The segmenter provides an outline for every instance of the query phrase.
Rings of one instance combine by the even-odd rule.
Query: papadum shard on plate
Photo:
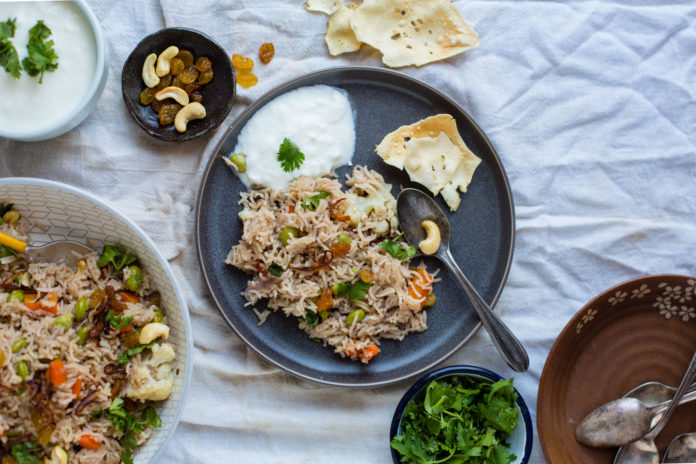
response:
[[[475,171],[481,160],[468,148],[458,132],[454,118],[448,114],[438,114],[399,128],[385,136],[376,149],[377,154],[387,163],[400,169],[405,169],[412,181],[420,183],[436,195],[440,192],[452,212],[457,209],[461,201],[458,191],[466,192]]]
[[[453,56],[479,45],[478,34],[466,23],[457,9],[450,0],[365,0],[354,12],[350,19],[351,26],[357,39],[379,50],[383,55],[383,63],[390,67],[419,66]]]
[[[333,14],[329,20],[325,37],[329,52],[333,56],[344,53],[356,51],[361,47],[362,43],[358,41],[352,29],[350,20],[354,12],[354,8],[346,7],[342,6]]]
[[[307,0],[304,4],[305,8],[309,11],[314,12],[318,12],[330,15],[334,14],[342,5],[342,0]]]

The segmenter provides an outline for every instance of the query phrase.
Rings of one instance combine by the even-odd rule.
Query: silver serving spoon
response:
[[[677,436],[669,444],[664,457],[661,463],[692,463],[696,462],[696,433],[686,433]]]
[[[28,245],[1,232],[0,237],[5,243],[9,243],[14,247],[19,245],[24,247],[24,249],[18,249],[19,252],[23,253],[27,260],[31,261],[64,263],[70,267],[75,267],[80,259],[85,255],[94,251],[93,249],[81,243],[70,240],[61,240],[52,242],[39,246]]]
[[[638,399],[644,403],[647,407],[652,407],[672,400],[677,389],[675,387],[669,386],[657,381],[649,381],[637,386],[624,395],[624,397],[629,397]],[[689,393],[696,390],[696,383],[692,383],[680,404],[684,402]]]
[[[499,318],[482,298],[463,273],[454,260],[449,249],[450,233],[450,226],[444,213],[437,205],[431,196],[413,188],[408,188],[401,191],[397,200],[397,216],[406,240],[417,249],[420,242],[426,238],[426,233],[421,225],[422,221],[428,219],[432,221],[438,226],[441,240],[439,247],[433,255],[442,261],[450,270],[468,297],[495,345],[510,367],[519,372],[527,371],[529,360],[525,348],[510,330]]]
[[[672,401],[670,403],[659,422],[642,438],[632,442],[627,445],[620,448],[614,460],[614,464],[659,464],[659,453],[654,441],[655,437],[659,434],[668,421],[679,404],[682,397],[696,377],[696,352],[692,358]]]
[[[28,245],[24,252],[28,260],[34,262],[48,262],[63,263],[72,268],[77,266],[77,263],[87,254],[94,252],[95,250],[81,243],[70,240],[62,240],[48,243],[40,246],[34,246]]]
[[[585,417],[576,428],[575,435],[578,442],[592,447],[613,447],[625,445],[646,435],[650,430],[655,422],[660,419],[671,403],[677,390],[672,387],[668,387],[658,382],[648,382],[637,387],[629,392],[622,398],[607,403],[599,407]],[[683,397],[679,401],[679,405],[696,400],[696,385],[690,385]]]

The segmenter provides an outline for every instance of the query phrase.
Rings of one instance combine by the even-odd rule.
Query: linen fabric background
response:
[[[550,346],[568,319],[594,295],[626,279],[657,273],[696,274],[696,4],[689,0],[623,0],[591,1],[463,0],[453,2],[480,36],[481,47],[446,61],[401,71],[434,86],[455,100],[477,121],[497,149],[510,180],[517,212],[515,253],[507,284],[495,309],[528,348],[531,362],[528,373],[513,373],[498,354],[484,330],[443,364],[475,364],[513,377],[535,419],[537,384]],[[76,129],[56,139],[38,143],[23,143],[0,139],[0,175],[42,177],[69,183],[101,196],[140,225],[152,237],[169,260],[184,291],[191,314],[195,346],[193,379],[183,419],[158,462],[321,463],[391,463],[388,439],[390,421],[398,400],[415,379],[383,388],[347,390],[297,379],[266,363],[243,344],[221,318],[208,295],[198,267],[193,238],[195,198],[205,164],[226,127],[255,99],[284,81],[323,68],[345,65],[382,66],[379,53],[369,49],[333,58],[329,56],[323,39],[328,16],[305,11],[301,0],[121,0],[88,2],[101,22],[109,44],[109,78],[96,110]],[[163,143],[145,134],[128,115],[121,97],[121,68],[128,54],[144,36],[169,26],[185,26],[206,32],[232,53],[255,57],[259,84],[249,89],[239,88],[235,106],[226,121],[213,134],[181,144]],[[273,41],[277,54],[268,66],[257,63],[258,46]],[[531,463],[544,462],[536,433]]]

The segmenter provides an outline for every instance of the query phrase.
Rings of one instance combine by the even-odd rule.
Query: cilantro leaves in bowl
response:
[[[392,423],[390,441],[394,463],[424,463],[445,462],[461,464],[523,464],[528,462],[532,444],[532,429],[531,418],[524,402],[512,385],[512,380],[506,380],[486,369],[470,366],[454,366],[441,369],[425,376],[409,389],[397,407]]]

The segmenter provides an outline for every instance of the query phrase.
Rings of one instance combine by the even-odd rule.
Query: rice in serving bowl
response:
[[[17,209],[29,220],[32,243],[36,245],[59,239],[70,239],[89,244],[99,251],[104,243],[117,243],[129,248],[138,258],[143,271],[143,292],[155,287],[161,293],[161,305],[165,310],[167,324],[171,329],[167,342],[173,346],[176,356],[170,365],[175,378],[172,392],[168,399],[153,404],[162,422],[161,428],[155,429],[147,441],[136,449],[133,459],[135,463],[143,464],[153,461],[173,431],[181,414],[185,393],[190,377],[191,364],[189,358],[192,346],[188,313],[183,299],[166,261],[162,258],[149,238],[136,226],[100,200],[87,193],[66,185],[38,179],[9,178],[0,180],[0,198],[12,201]],[[55,277],[62,280],[71,270],[62,269],[53,263],[36,269],[38,274],[45,273],[47,283]],[[45,330],[54,331],[50,318],[37,318],[33,323],[33,330],[40,334]],[[99,357],[110,360],[113,355],[108,346],[110,342],[102,340],[96,347]],[[132,317],[140,317],[142,322],[152,316],[148,309],[136,308]],[[54,344],[62,344],[59,336],[57,340],[45,344],[44,350],[52,351]],[[91,260],[95,260],[96,256],[87,259],[87,274],[96,275],[96,269],[89,270]],[[103,432],[108,425],[96,423],[97,432]],[[150,432],[144,431],[139,438],[139,443],[145,440]],[[76,366],[84,372],[90,367],[88,359],[85,366]],[[98,387],[100,378],[89,370]],[[60,433],[57,429],[51,437],[57,440]],[[67,291],[68,287],[57,286],[56,289]],[[109,397],[103,404],[108,408],[110,401]],[[10,354],[11,346],[5,347],[2,348]],[[103,393],[99,392],[93,395],[99,399]],[[10,375],[17,374],[12,366]],[[71,351],[66,358],[75,354]],[[136,407],[135,416],[140,412]],[[3,368],[3,386],[5,380]],[[97,462],[115,462],[105,460]]]
[[[231,249],[225,262],[253,274],[244,294],[251,306],[266,298],[268,307],[299,319],[299,327],[312,338],[332,347],[340,356],[368,363],[379,351],[379,339],[384,338],[402,340],[407,334],[427,330],[427,314],[422,309],[431,292],[434,277],[423,268],[411,268],[406,246],[399,243],[394,196],[380,174],[361,166],[356,166],[346,182],[347,192],[343,192],[341,182],[327,177],[298,177],[285,191],[262,188],[242,193],[240,218],[243,222],[243,232],[240,242]],[[388,240],[404,253],[399,257],[392,256],[381,245]],[[287,228],[294,228],[294,237],[287,238]],[[258,313],[262,321],[268,313]]]

